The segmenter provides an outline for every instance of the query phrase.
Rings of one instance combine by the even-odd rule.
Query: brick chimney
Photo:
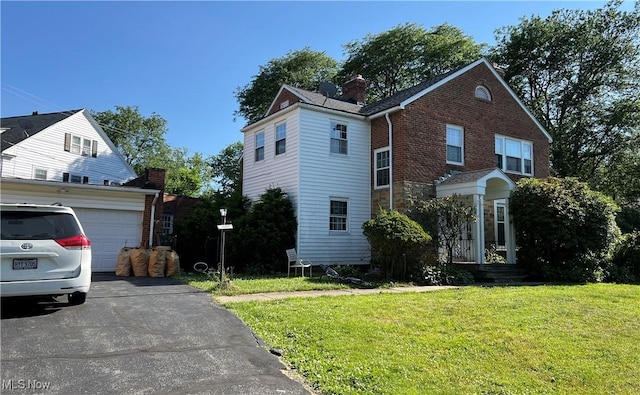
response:
[[[366,83],[362,75],[357,75],[346,81],[342,86],[342,94],[341,99],[347,101],[360,105],[364,105],[365,101]]]

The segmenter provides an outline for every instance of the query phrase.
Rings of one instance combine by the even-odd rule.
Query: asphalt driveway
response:
[[[169,278],[124,278],[107,275],[95,275],[86,304],[78,306],[66,306],[66,298],[38,303],[21,300],[3,300],[1,327],[1,393],[88,394],[309,394],[304,386],[283,373],[285,367],[237,317],[217,304],[209,295]]]

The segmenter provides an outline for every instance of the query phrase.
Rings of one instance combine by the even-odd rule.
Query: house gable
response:
[[[103,130],[85,109],[69,112],[6,118],[2,119],[3,127],[13,126],[2,133],[3,145],[7,134],[7,146],[2,153],[2,177],[99,184],[110,183],[121,183],[135,177],[134,172]],[[22,133],[25,138],[15,138]]]
[[[468,171],[495,167],[495,136],[502,136],[532,144],[534,160],[533,168],[534,176],[543,177],[549,175],[548,152],[549,139],[540,129],[538,124],[513,96],[512,91],[505,88],[501,78],[495,76],[491,68],[482,63],[476,63],[476,67],[471,68],[453,78],[453,74],[401,103],[401,114],[393,124],[395,180],[431,183],[449,171]],[[447,129],[461,130],[462,163],[450,162],[447,157]],[[386,142],[388,125],[385,118],[372,119],[373,140]],[[493,96],[491,101],[476,98],[474,94],[477,86],[485,87]],[[513,173],[512,178],[517,179],[522,175]],[[376,138],[375,133],[383,133],[382,138]]]
[[[82,110],[69,110],[71,111],[43,114],[39,114],[35,112],[30,116],[19,116],[2,118],[0,122],[0,126],[3,130],[2,135],[1,148],[2,152],[9,148],[14,146],[55,124],[69,117]]]
[[[275,113],[285,109],[297,103],[302,103],[318,107],[324,109],[333,110],[353,114],[362,114],[362,105],[338,98],[328,97],[318,92],[313,92],[284,84],[280,89],[265,115],[266,118]]]

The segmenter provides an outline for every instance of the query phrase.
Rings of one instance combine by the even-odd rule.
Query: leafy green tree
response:
[[[444,247],[447,253],[447,264],[453,263],[453,251],[457,244],[463,228],[470,223],[474,222],[477,218],[474,207],[460,197],[460,195],[454,195],[445,197],[420,201],[415,203],[412,211],[421,225],[426,229],[430,230],[437,235],[439,244]]]
[[[381,267],[386,277],[401,280],[406,279],[407,275],[416,274],[417,265],[427,248],[427,243],[431,240],[431,236],[417,223],[405,215],[393,210],[381,210],[376,217],[366,222],[362,226],[363,232],[370,244],[373,256],[372,265]]]
[[[392,95],[399,91],[481,58],[484,44],[479,45],[469,36],[464,35],[460,29],[447,24],[437,26],[429,31],[414,23],[408,23],[379,34],[368,34],[363,40],[356,40],[344,45],[347,58],[339,74],[342,81],[356,74],[362,74],[367,84],[367,102],[373,102]]]
[[[241,164],[241,160],[243,152],[243,145],[240,141],[229,145],[222,150],[219,155],[209,158],[208,162],[211,169],[211,174],[213,182],[219,187],[219,192],[228,197],[236,192],[241,193],[242,175]]]
[[[595,188],[606,193],[612,197],[623,206],[633,208],[640,209],[640,139],[636,139],[637,143],[635,147],[632,145],[627,149],[619,153],[609,161],[610,163],[606,166],[602,166],[598,168],[597,175],[591,184],[595,185]]]
[[[323,52],[318,52],[305,47],[304,49],[290,52],[283,57],[270,60],[265,66],[260,66],[260,71],[249,84],[236,90],[235,96],[239,104],[239,109],[235,112],[235,116],[243,116],[250,124],[263,117],[282,84],[289,84],[303,89],[316,90],[321,82],[333,80],[338,70],[337,62]]]
[[[615,222],[615,214],[618,208],[609,197],[599,192],[591,190],[586,184],[573,178],[551,178],[545,180],[524,178],[519,181],[510,201],[510,212],[512,213],[519,247],[518,261],[524,268],[546,280],[557,281],[593,281],[598,280],[612,246],[619,236],[620,232]]]
[[[640,129],[640,5],[637,1],[634,12],[624,12],[619,9],[623,2],[615,0],[596,10],[556,10],[546,19],[536,16],[521,20],[519,25],[502,28],[497,33],[498,45],[492,50],[492,57],[505,71],[505,79],[555,139],[551,149],[553,170],[558,177],[573,176],[589,182],[592,187],[599,187],[601,177],[608,178],[605,184],[611,187],[618,180],[618,173],[608,170],[624,163],[629,160],[637,162],[640,155],[638,144]],[[623,195],[628,192],[614,189],[614,193]]]
[[[124,157],[127,162],[137,174],[142,174],[147,167],[158,158],[165,158],[169,156],[171,149],[164,137],[167,131],[167,122],[160,115],[153,113],[147,118],[140,113],[138,106],[115,106],[116,111],[109,110],[101,112],[91,112],[93,117],[99,124]]]
[[[294,247],[297,224],[291,200],[279,187],[266,190],[261,196],[260,199],[251,206],[247,214],[234,221],[234,230],[228,234],[228,265],[233,266],[235,271],[263,274],[280,273],[286,268],[285,255],[286,249]]]
[[[142,115],[137,106],[115,106],[116,111],[92,112],[93,116],[124,157],[129,164],[138,175],[142,174],[146,168],[161,168],[166,170],[165,183],[165,192],[173,194],[191,196],[197,196],[209,189],[209,183],[212,177],[210,169],[200,153],[196,153],[190,157],[186,148],[173,148],[166,141],[164,137],[167,131],[167,123],[162,117],[154,113],[149,118]]]

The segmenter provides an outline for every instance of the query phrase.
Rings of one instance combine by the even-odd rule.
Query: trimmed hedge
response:
[[[426,251],[431,237],[420,225],[405,215],[393,210],[380,210],[379,214],[374,218],[366,222],[361,227],[371,246],[372,254],[372,268],[381,270],[388,279],[404,280],[408,277],[421,277],[419,262]]]

